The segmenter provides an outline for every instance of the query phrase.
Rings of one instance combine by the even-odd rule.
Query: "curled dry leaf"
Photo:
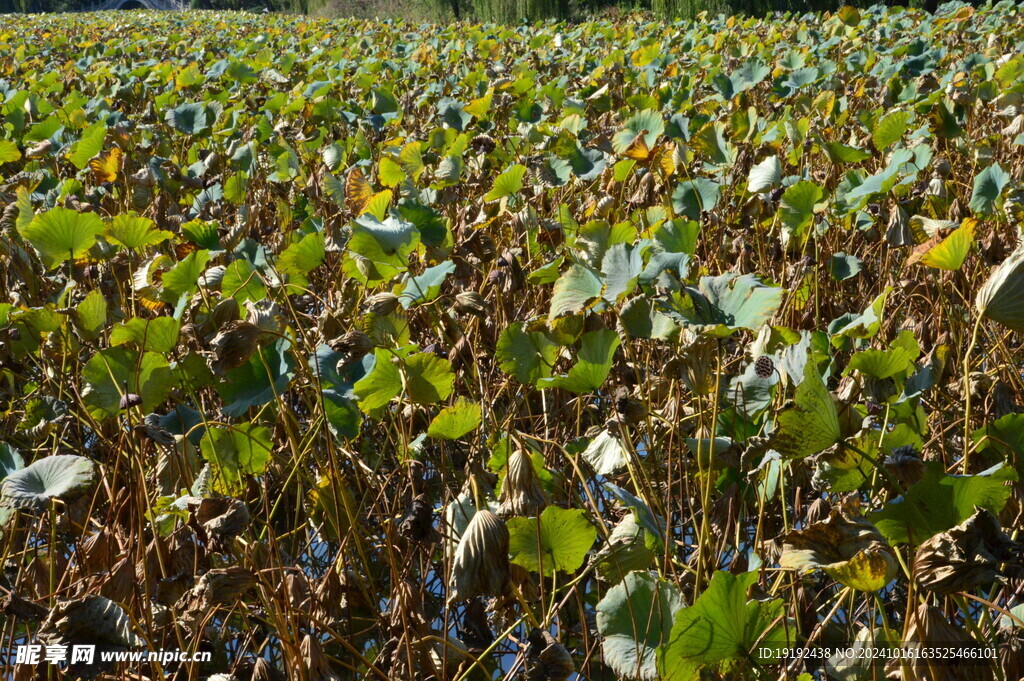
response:
[[[95,645],[97,650],[92,664],[73,665],[68,671],[82,678],[93,678],[103,672],[113,668],[113,662],[102,662],[101,653],[125,651],[145,647],[146,641],[135,633],[130,619],[119,604],[101,596],[90,595],[81,598],[58,602],[39,629],[38,638],[43,644],[56,646]]]
[[[263,330],[257,325],[247,321],[234,320],[226,323],[217,334],[211,342],[214,353],[214,360],[211,364],[211,368],[215,374],[222,375],[228,371],[245,363],[257,349]]]
[[[985,677],[983,670],[971,665],[949,664],[941,658],[946,650],[960,648],[976,648],[980,654],[980,646],[960,628],[953,626],[939,608],[926,604],[921,604],[914,611],[905,631],[901,647],[908,653],[905,659],[897,657],[886,663],[886,678],[892,681],[915,681],[921,679],[932,681],[966,681]]]
[[[212,550],[223,553],[229,551],[232,543],[249,525],[250,515],[247,506],[240,500],[226,497],[210,498],[189,497],[186,502],[187,507],[192,516],[193,521],[204,530]]]
[[[895,577],[898,566],[893,549],[871,523],[861,517],[850,517],[837,509],[832,511],[828,519],[808,526],[804,529],[791,531],[785,538],[779,563],[781,567],[805,573],[817,570],[822,570],[844,585],[862,591],[875,591],[886,585]]]
[[[203,622],[210,610],[220,605],[229,605],[257,583],[254,573],[240,567],[212,569],[203,574],[195,585],[178,600],[174,607],[178,614],[183,625],[193,632],[199,624]]]
[[[914,563],[914,574],[919,585],[923,588],[939,594],[947,594],[989,586],[1000,577],[1000,565],[1018,556],[1021,547],[1002,531],[998,519],[987,509],[978,509],[971,517],[947,531],[937,534],[921,544],[917,551]]]

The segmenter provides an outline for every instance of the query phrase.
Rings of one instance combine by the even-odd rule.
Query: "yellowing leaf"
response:
[[[656,145],[654,149],[651,153],[650,162],[651,167],[657,171],[660,175],[662,180],[666,180],[673,175],[676,169],[674,156],[675,146],[672,142]]]
[[[370,214],[382,221],[384,220],[393,195],[391,190],[384,190],[372,196],[366,203],[359,214]]]
[[[626,157],[640,161],[645,160],[650,156],[650,150],[645,140],[645,135],[649,132],[643,129],[629,145],[623,153]]]
[[[93,159],[88,163],[96,182],[103,183],[116,181],[121,168],[123,153],[120,148],[113,147],[108,154],[100,158]]]
[[[372,187],[366,180],[361,172],[357,167],[351,170],[346,178],[345,187],[345,199],[346,205],[353,213],[362,214],[367,203],[373,198],[374,194]]]
[[[961,267],[974,242],[974,237],[977,220],[973,218],[966,218],[959,228],[936,245],[929,248],[920,256],[920,263],[927,266],[947,270],[956,270]]]
[[[486,115],[490,108],[493,98],[494,92],[493,87],[482,97],[472,100],[463,110],[475,117],[480,118]]]
[[[389,156],[383,156],[380,161],[378,167],[378,179],[383,186],[390,188],[396,186],[406,178],[406,174],[401,165]]]

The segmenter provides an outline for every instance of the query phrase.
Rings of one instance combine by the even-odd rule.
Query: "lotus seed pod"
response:
[[[918,453],[911,444],[893,449],[892,453],[884,460],[883,464],[886,470],[902,484],[906,487],[910,486],[921,480],[925,472],[925,465]]]

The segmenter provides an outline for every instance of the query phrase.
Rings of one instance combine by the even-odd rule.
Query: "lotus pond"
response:
[[[820,15],[648,24],[642,17],[577,24],[423,26],[212,12],[0,16],[0,658],[6,678],[293,679],[553,680],[854,679],[1016,681],[1024,676],[1024,583],[1022,543],[1024,259],[1024,13],[1009,1],[976,9],[954,1],[933,15],[885,6]],[[208,663],[16,665],[15,647],[22,644],[213,653]],[[878,660],[842,660],[835,647],[874,651]]]

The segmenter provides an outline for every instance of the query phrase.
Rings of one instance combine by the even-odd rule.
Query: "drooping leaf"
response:
[[[789,240],[801,241],[805,237],[814,217],[815,206],[821,201],[824,195],[823,189],[815,183],[808,181],[800,181],[786,189],[780,201],[779,216]]]
[[[907,125],[910,118],[910,113],[903,111],[896,111],[879,120],[872,132],[872,142],[877,150],[882,151],[901,139],[907,130]]]
[[[999,200],[1004,190],[1011,180],[1011,176],[996,162],[984,169],[975,177],[971,199],[969,205],[972,212],[982,216],[994,214]]]
[[[692,180],[688,180],[680,183],[672,194],[672,205],[676,213],[692,220],[700,220],[702,213],[711,211],[716,207],[721,195],[719,184],[707,178],[699,177]]]
[[[484,201],[495,201],[518,193],[523,188],[523,181],[526,171],[526,167],[519,164],[514,164],[501,173],[495,180],[491,190],[485,194]]]
[[[161,243],[174,236],[172,232],[165,230],[157,229],[151,219],[131,213],[116,215],[107,227],[105,234],[106,239],[125,248],[136,249]]]
[[[602,294],[603,286],[600,277],[587,267],[575,263],[571,268],[561,275],[555,283],[549,314],[549,321],[567,314],[579,312],[587,308]]]
[[[793,404],[783,408],[776,418],[777,424],[770,440],[770,446],[788,458],[799,458],[820,452],[839,442],[842,436],[835,399],[824,385],[814,362],[806,362],[802,381],[797,387]]]
[[[920,258],[921,264],[944,270],[959,270],[974,243],[974,236],[977,220],[970,218],[966,218],[962,225],[945,238],[930,247]]]
[[[747,191],[754,193],[760,193],[768,190],[778,185],[782,178],[782,167],[781,162],[777,156],[773,155],[767,157],[760,163],[752,167],[749,173],[748,178]]]
[[[603,385],[610,371],[614,355],[621,342],[617,334],[608,328],[585,333],[581,339],[581,346],[576,362],[569,370],[567,375],[539,379],[536,384],[541,387],[558,387],[577,393],[583,393],[598,389]]]
[[[377,348],[374,352],[370,365],[363,377],[352,387],[361,411],[370,412],[386,404],[400,393],[402,389],[402,377],[397,362],[396,356],[389,350],[382,348]]]
[[[592,439],[583,452],[582,456],[591,466],[598,475],[605,476],[616,474],[627,467],[629,454],[625,447],[617,436],[607,429],[603,429],[599,434]]]
[[[1024,331],[1024,243],[1020,243],[1009,257],[992,273],[975,298],[975,307],[978,313],[1011,329]]]
[[[120,403],[124,394],[136,394],[142,398],[141,409],[145,412],[151,412],[166,399],[174,383],[168,362],[162,354],[154,352],[141,353],[123,346],[98,351],[84,366],[81,374],[84,385],[82,399],[93,417],[101,420],[115,416],[121,411]]]
[[[547,335],[540,331],[528,331],[524,322],[515,322],[502,332],[496,344],[495,359],[502,371],[515,376],[521,384],[535,384],[539,379],[551,377],[558,351],[558,347],[548,339]]]
[[[246,363],[226,372],[225,379],[218,387],[218,392],[224,403],[223,412],[229,416],[234,417],[242,416],[251,407],[261,406],[284,395],[295,374],[295,361],[290,350],[291,342],[286,338],[281,338],[272,344],[258,349]]]
[[[268,428],[251,423],[228,427],[215,426],[208,429],[200,444],[200,449],[204,459],[214,465],[227,482],[234,484],[241,480],[243,474],[260,475],[265,472],[272,455],[271,434]]]
[[[415,403],[424,405],[437,403],[446,399],[452,392],[456,375],[452,371],[450,362],[432,353],[416,353],[406,358],[404,365],[407,393],[410,400]]]
[[[318,267],[323,263],[326,256],[324,237],[319,231],[305,235],[301,240],[292,244],[282,252],[278,259],[277,265],[280,272],[284,274],[294,274],[305,275]]]
[[[112,329],[110,337],[110,346],[117,346],[132,342],[138,349],[159,353],[170,353],[177,345],[179,329],[179,321],[169,317],[164,317],[148,320],[136,317],[117,325]]]
[[[862,261],[855,256],[849,255],[845,253],[837,253],[829,258],[829,272],[836,280],[843,281],[853,278],[859,274],[862,268]]]
[[[844,585],[857,590],[871,592],[879,590],[893,580],[899,567],[893,550],[874,526],[862,518],[848,518],[835,509],[828,519],[791,532],[786,537],[783,544],[783,552],[779,560],[781,567],[807,573],[820,569]]]

